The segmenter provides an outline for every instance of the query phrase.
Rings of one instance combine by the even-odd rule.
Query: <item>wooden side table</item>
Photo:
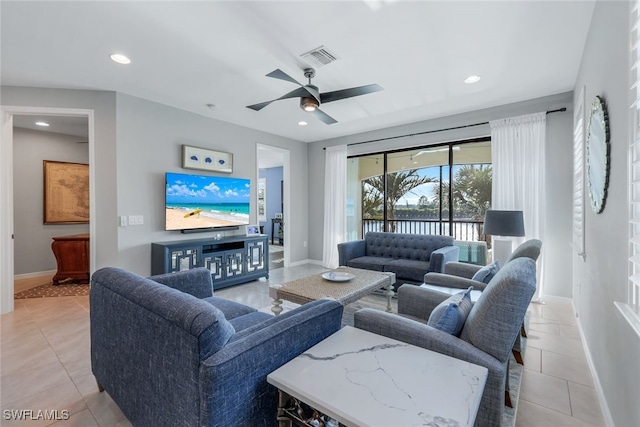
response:
[[[53,285],[58,285],[61,280],[68,279],[77,279],[83,282],[89,282],[89,234],[79,234],[76,235],[53,237],[52,250],[55,256],[57,263],[57,272],[53,278]]]

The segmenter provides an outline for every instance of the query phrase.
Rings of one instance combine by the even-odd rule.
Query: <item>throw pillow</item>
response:
[[[499,264],[497,260],[483,267],[475,273],[471,280],[479,281],[484,283],[488,283],[499,270]]]
[[[472,307],[472,303],[470,298],[470,294],[473,289],[471,285],[467,290],[451,296],[436,307],[432,312],[428,320],[427,325],[435,328],[452,335],[458,336],[462,329],[468,315]]]

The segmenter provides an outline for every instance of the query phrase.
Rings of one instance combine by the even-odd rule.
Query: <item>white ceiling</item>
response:
[[[87,117],[62,116],[40,115],[15,115],[13,121],[14,127],[24,128],[33,130],[57,133],[79,137],[83,142],[87,142],[88,138],[88,121]],[[47,127],[36,126],[36,122],[44,122],[50,125]]]
[[[337,137],[569,91],[573,90],[594,5],[594,1],[409,1],[395,0],[297,1],[56,2],[1,1],[1,83],[5,85],[118,91],[232,123],[307,142]],[[339,122],[328,126],[299,109],[297,99],[277,101],[259,112],[248,109],[248,105],[277,98],[297,87],[291,83],[264,76],[278,68],[304,84],[303,69],[309,66],[299,55],[323,45],[341,59],[318,69],[313,83],[323,92],[376,83],[386,90],[324,105],[320,108]],[[126,54],[133,61],[128,67],[111,62],[108,55],[114,52]],[[472,73],[483,77],[474,85],[463,84],[463,79]],[[306,127],[297,126],[299,120],[310,122]],[[205,104],[215,104],[213,111]]]

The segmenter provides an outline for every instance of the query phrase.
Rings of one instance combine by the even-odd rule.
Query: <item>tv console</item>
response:
[[[222,288],[255,280],[261,277],[269,278],[269,259],[268,236],[264,235],[254,236],[232,236],[219,239],[209,238],[152,243],[152,263],[151,267],[153,275],[182,271],[198,267],[204,267],[210,270],[213,278],[214,289]]]

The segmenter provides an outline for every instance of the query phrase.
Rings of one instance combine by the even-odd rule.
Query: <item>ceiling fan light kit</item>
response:
[[[319,106],[318,102],[315,98],[311,97],[302,97],[300,100],[300,106],[304,111],[311,112],[315,111]]]
[[[305,68],[304,75],[310,82],[306,85],[302,85],[293,78],[279,69],[273,71],[265,76],[290,82],[299,85],[300,87],[276,99],[260,103],[247,106],[248,108],[259,111],[275,101],[279,100],[300,97],[300,108],[307,112],[311,113],[317,118],[326,124],[332,124],[338,122],[333,118],[319,109],[321,104],[371,93],[383,90],[381,86],[374,84],[329,92],[320,93],[317,86],[311,84],[311,80],[315,75],[315,70],[312,68]]]

